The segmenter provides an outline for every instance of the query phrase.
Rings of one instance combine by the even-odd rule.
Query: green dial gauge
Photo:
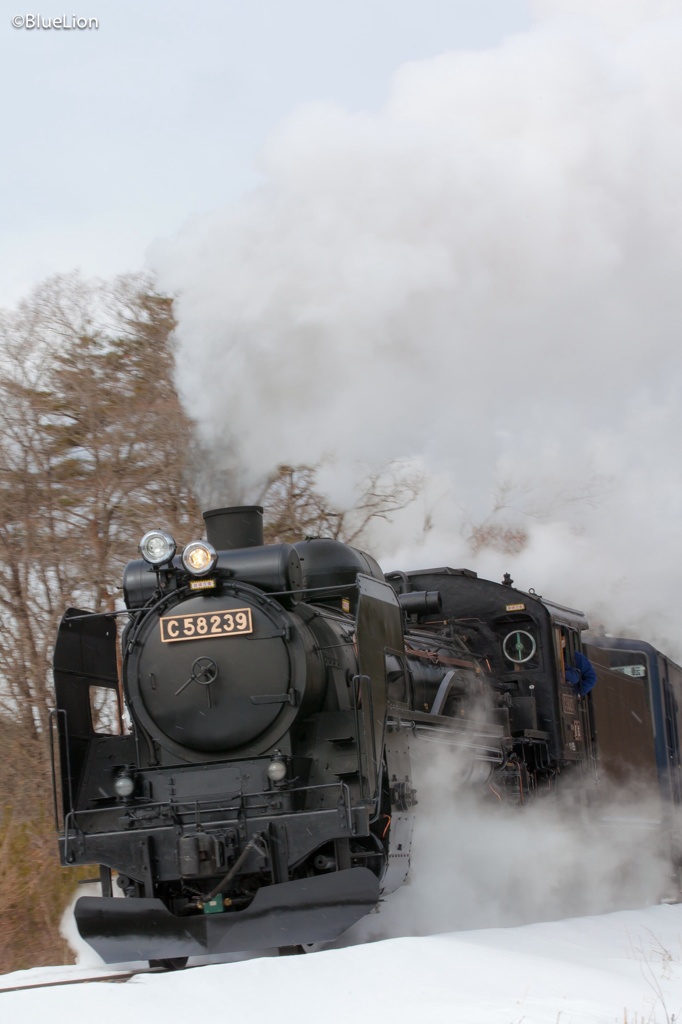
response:
[[[507,634],[502,643],[503,652],[506,658],[514,663],[521,664],[530,660],[536,652],[536,642],[533,636],[528,632],[524,630],[514,630]]]

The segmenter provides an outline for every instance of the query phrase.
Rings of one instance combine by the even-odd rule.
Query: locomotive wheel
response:
[[[300,944],[289,946],[279,947],[278,952],[280,956],[286,956],[308,954],[318,951],[327,947],[327,943],[321,942],[319,943]]]
[[[150,968],[162,968],[166,970],[173,971],[181,970],[185,968],[188,961],[188,957],[175,957],[171,958],[164,958],[152,960],[149,961]]]

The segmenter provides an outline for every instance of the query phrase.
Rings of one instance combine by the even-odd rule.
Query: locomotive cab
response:
[[[497,778],[515,792],[533,790],[554,780],[559,770],[585,762],[590,753],[591,735],[588,700],[579,697],[566,680],[565,669],[572,664],[576,651],[582,651],[581,633],[588,625],[582,612],[549,601],[534,593],[518,591],[509,585],[481,579],[472,570],[443,568],[387,575],[399,596],[414,591],[439,590],[443,608],[438,612],[418,615],[418,629],[463,633],[474,652],[485,661],[494,695],[494,715],[509,738],[513,755]]]

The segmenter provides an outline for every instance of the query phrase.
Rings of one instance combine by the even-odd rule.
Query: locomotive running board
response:
[[[260,888],[248,908],[239,912],[178,917],[172,914],[158,898],[133,898],[81,897],[75,905],[75,918],[80,934],[107,963],[220,954],[319,942],[332,941],[374,908],[380,898],[378,878],[366,868],[361,867]]]

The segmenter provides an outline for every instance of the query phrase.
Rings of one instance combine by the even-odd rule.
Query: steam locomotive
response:
[[[415,744],[431,742],[455,760],[468,780],[498,798],[518,802],[554,788],[563,777],[592,775],[600,766],[616,775],[632,757],[632,743],[644,750],[641,772],[650,771],[676,800],[680,791],[679,767],[661,747],[672,704],[665,694],[682,689],[682,671],[666,660],[658,700],[649,661],[592,639],[601,684],[584,700],[565,682],[564,659],[580,648],[587,623],[582,613],[464,571],[445,568],[384,576],[375,559],[353,547],[328,539],[264,545],[261,507],[249,506],[205,512],[207,540],[192,541],[178,555],[174,539],[163,530],[152,530],[140,541],[141,558],[128,563],[122,579],[127,621],[119,644],[115,615],[69,609],[61,622],[54,655],[55,711],[61,782],[54,785],[63,865],[99,864],[103,896],[79,898],[74,913],[81,936],[108,962],[143,960],[179,967],[188,957],[276,947],[282,950],[335,939],[406,880],[416,802],[410,756]],[[616,710],[626,731],[607,728]],[[603,727],[606,739],[601,762],[598,741]]]

